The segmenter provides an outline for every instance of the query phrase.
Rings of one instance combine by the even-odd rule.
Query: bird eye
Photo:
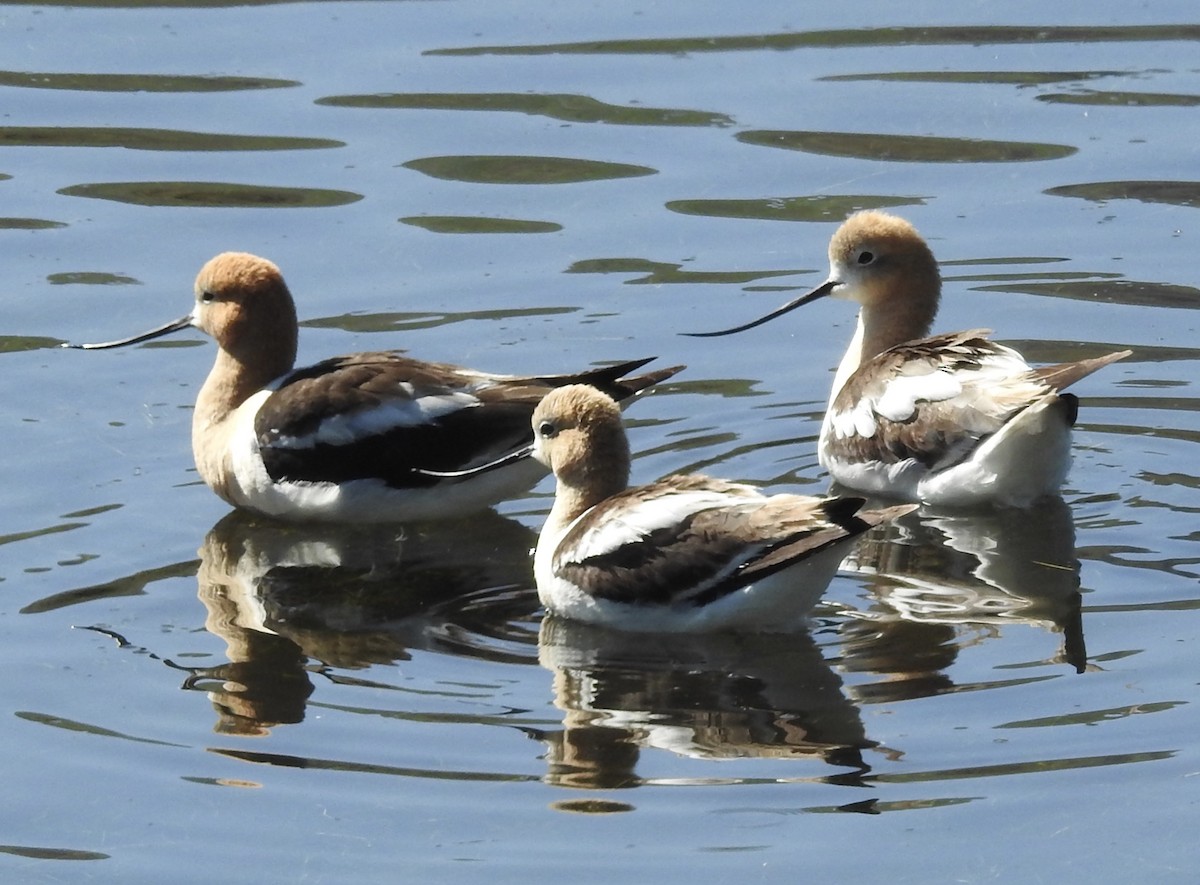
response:
[[[200,301],[204,303],[210,303],[216,299],[216,293],[209,289],[203,289],[200,294]]]
[[[537,432],[541,438],[550,439],[557,435],[557,429],[551,421],[543,421],[538,425]]]
[[[856,260],[859,265],[868,265],[874,262],[876,257],[874,253],[868,250],[863,250],[858,255]]]

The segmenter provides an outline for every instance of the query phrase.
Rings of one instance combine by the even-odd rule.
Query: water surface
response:
[[[3,466],[0,633],[9,685],[0,730],[10,811],[0,837],[0,867],[12,881],[513,880],[784,880],[940,882],[1194,879],[1196,686],[1191,651],[1199,640],[1195,363],[1200,23],[1190,3],[1055,9],[1045,4],[819,7],[445,2],[5,4],[0,138]],[[189,452],[190,409],[214,351],[199,335],[102,354],[59,350],[60,341],[109,340],[185,313],[199,265],[226,248],[259,252],[283,267],[303,319],[301,359],[382,347],[498,371],[556,371],[651,355],[689,368],[628,411],[636,481],[689,469],[812,494],[827,488],[814,451],[831,374],[853,327],[850,305],[828,300],[742,336],[702,342],[675,334],[736,325],[823,279],[827,237],[858,208],[886,208],[910,218],[931,241],[947,282],[938,329],[987,327],[1037,361],[1052,362],[1131,347],[1135,355],[1082,382],[1074,469],[1060,501],[1019,517],[914,516],[872,534],[844,564],[807,631],[782,636],[641,640],[542,617],[527,557],[549,503],[550,483],[465,523],[349,532],[278,527],[232,513],[198,481]]]

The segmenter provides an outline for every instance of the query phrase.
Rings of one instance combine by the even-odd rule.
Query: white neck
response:
[[[865,335],[864,311],[860,310],[856,324],[856,328],[850,343],[836,371],[829,399],[830,408],[838,394],[850,378],[863,362],[863,346]]]
[[[824,460],[827,440],[831,431],[831,424],[833,413],[833,403],[848,380],[861,365],[863,356],[862,347],[865,334],[865,326],[861,310],[856,325],[856,329],[849,345],[836,371],[820,432],[818,451],[822,466],[826,466]]]
[[[554,581],[553,557],[564,534],[578,516],[588,508],[580,510],[578,500],[574,493],[561,490],[556,495],[555,502],[540,532],[534,558],[534,568],[535,578],[539,587],[548,586]]]
[[[557,481],[555,500],[544,524],[542,534],[547,537],[552,536],[556,537],[590,505],[584,503],[581,495],[574,489],[570,487],[565,487],[561,481]]]

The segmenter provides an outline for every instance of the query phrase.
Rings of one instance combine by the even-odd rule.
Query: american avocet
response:
[[[244,253],[223,253],[208,261],[195,280],[195,306],[189,315],[139,335],[112,342],[71,346],[94,349],[134,344],[194,326],[218,342],[216,361],[198,396],[193,418],[193,452],[200,476],[219,496],[233,505],[285,520],[371,522],[448,518],[481,509],[533,487],[546,471],[528,460],[478,477],[450,477],[433,475],[491,461],[529,442],[533,408],[550,389],[570,383],[591,383],[623,400],[678,372],[679,366],[629,377],[649,358],[567,375],[509,376],[420,361],[390,352],[357,353],[293,370],[299,329],[293,299],[278,268],[268,260]]]
[[[629,488],[630,452],[619,408],[609,396],[587,385],[568,385],[548,393],[533,413],[533,457],[552,469],[557,482],[554,505],[540,533],[534,559],[534,574],[540,599],[549,611],[569,618],[641,631],[726,630],[780,631],[796,627],[819,599],[841,560],[846,542],[882,521],[915,509],[908,505],[861,513],[862,498],[814,498],[790,494],[767,496],[750,486],[697,475],[673,475],[644,486]]]
[[[936,259],[922,238],[908,221],[876,210],[854,213],[834,234],[829,247],[830,275],[819,287],[751,323],[700,337],[729,334],[749,329],[828,294],[860,303],[856,333],[836,373],[819,440],[819,461],[840,485],[870,493],[946,507],[995,505],[1022,506],[1060,489],[1070,462],[1070,430],[1077,416],[1077,397],[1061,391],[1073,383],[1132,352],[1127,350],[1042,368],[1031,368],[1016,351],[988,340],[989,330],[977,329],[925,338],[937,311],[941,285]]]

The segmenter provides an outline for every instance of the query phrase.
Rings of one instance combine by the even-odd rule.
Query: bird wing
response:
[[[624,399],[676,372],[681,366],[624,378],[650,360],[638,360],[574,374],[536,377],[498,375],[412,359],[390,351],[337,357],[292,372],[277,381],[255,416],[255,433],[266,470],[275,481],[340,482],[364,478],[379,479],[396,488],[426,487],[455,480],[428,475],[437,472],[455,471],[491,462],[532,442],[531,415],[543,396],[554,387],[572,383],[590,383]]]
[[[706,605],[849,535],[848,529],[833,522],[823,500],[789,495],[767,497],[750,487],[699,476],[675,476],[612,496],[584,513],[563,535],[551,564],[556,575],[598,598],[631,603]],[[861,499],[841,499],[837,507],[850,512],[861,506]]]
[[[848,380],[832,401],[829,423],[840,456],[856,461],[891,463],[912,459],[938,469],[964,459],[980,440],[995,432],[1020,411],[1051,390],[1017,352],[987,339],[988,330],[971,330],[926,338],[892,347],[863,364]]]

